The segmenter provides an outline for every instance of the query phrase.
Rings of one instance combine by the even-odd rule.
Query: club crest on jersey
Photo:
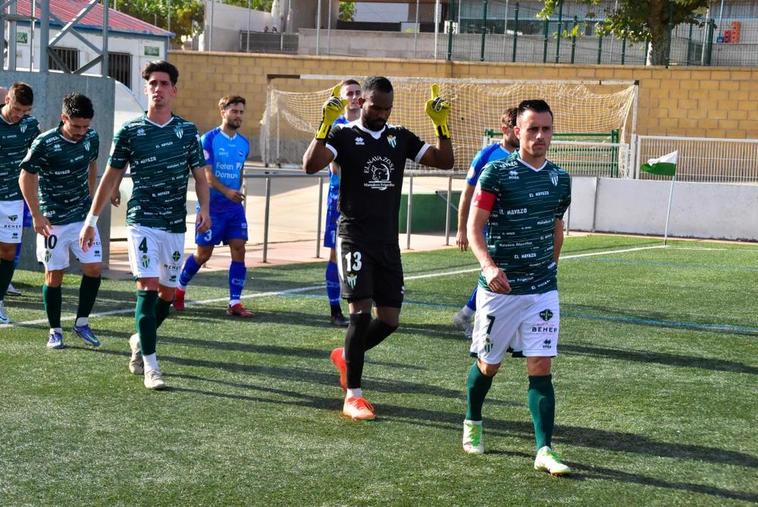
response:
[[[18,215],[9,215],[8,217],[10,221],[14,222],[18,219]]]
[[[548,321],[552,318],[553,314],[553,312],[549,309],[545,309],[539,313],[539,315],[544,321]]]
[[[148,256],[144,254],[143,254],[141,258],[141,263],[144,269],[145,268],[149,268],[150,264],[150,260]]]
[[[20,132],[23,133],[27,130],[27,125],[26,123],[22,123],[19,127]]]
[[[181,258],[181,255],[179,251],[174,251],[172,255],[172,259],[174,262],[178,262]]]
[[[354,289],[357,281],[357,275],[351,273],[346,276],[346,282],[348,286]]]
[[[393,148],[396,148],[397,144],[397,141],[396,136],[392,135],[388,135],[387,137],[387,141],[389,145]]]
[[[89,140],[85,140],[83,143],[83,146],[86,151],[89,151],[91,145]]]
[[[394,168],[392,161],[389,158],[381,156],[373,156],[366,164],[364,168],[363,173],[369,177],[368,181],[364,182],[365,187],[382,191],[394,186],[391,180],[391,175]]]
[[[551,183],[555,186],[557,186],[559,177],[557,171],[551,170],[549,174]]]
[[[174,131],[178,139],[180,139],[182,138],[184,133],[182,128],[180,127],[182,126],[177,125],[176,127],[175,125]]]

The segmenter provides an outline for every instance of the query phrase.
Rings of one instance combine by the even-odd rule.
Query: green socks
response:
[[[529,376],[528,401],[528,406],[532,417],[535,434],[536,447],[538,450],[545,446],[550,446],[554,426],[555,408],[555,399],[551,375],[544,376]]]
[[[171,301],[167,301],[159,297],[158,296],[155,307],[156,325],[156,329],[161,326],[164,320],[168,317],[170,310],[172,302]]]
[[[90,277],[83,275],[81,280],[79,292],[79,300],[76,318],[78,319],[84,317],[88,317],[92,310],[98,293],[101,282],[101,277]]]
[[[158,297],[158,292],[154,291],[138,290],[135,311],[135,325],[136,329],[139,334],[143,356],[154,354],[156,350],[157,334],[156,304]]]
[[[477,421],[482,421],[482,407],[486,396],[493,382],[493,377],[489,377],[481,373],[475,361],[472,365],[467,380],[467,403],[466,420]]]
[[[44,307],[46,311],[50,327],[50,328],[55,329],[62,327],[61,326],[62,290],[60,286],[56,287],[50,287],[46,285],[43,285],[42,290]]]
[[[3,300],[14,273],[15,267],[15,262],[11,260],[0,259],[0,301]]]

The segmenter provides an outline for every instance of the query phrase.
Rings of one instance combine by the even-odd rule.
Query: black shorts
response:
[[[401,308],[404,294],[403,272],[399,247],[397,243],[369,242],[361,242],[350,238],[338,237],[337,242],[337,249],[339,272],[343,298],[350,302],[367,299],[372,299],[377,306]]]

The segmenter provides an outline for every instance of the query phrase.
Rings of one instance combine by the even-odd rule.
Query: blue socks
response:
[[[182,271],[179,278],[179,286],[182,290],[188,285],[191,280],[199,270],[201,266],[197,263],[193,254],[190,254],[185,261]]]
[[[476,297],[478,288],[478,284],[472,292],[470,297],[466,305],[473,312],[477,311],[476,310]]]
[[[329,261],[327,264],[325,275],[327,296],[329,300],[330,306],[340,306],[340,284],[337,263]]]
[[[245,262],[236,261],[232,261],[229,268],[229,278],[230,304],[235,304],[240,302],[241,295],[245,284],[246,274]]]

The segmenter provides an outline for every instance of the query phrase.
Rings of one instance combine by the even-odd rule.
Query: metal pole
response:
[[[328,2],[328,11],[327,34],[327,55],[331,54],[330,50],[331,32],[331,26],[332,6],[332,2],[331,0],[327,0]]]
[[[320,258],[321,238],[322,235],[321,230],[321,224],[323,204],[323,176],[319,176],[318,179],[319,193],[318,202],[317,225],[316,252],[316,258]]]
[[[435,0],[434,19],[434,47],[433,58],[436,60],[438,56],[438,47],[437,49],[439,30],[439,20],[440,4],[440,0]],[[451,34],[452,36],[452,30],[450,29]]]
[[[17,69],[17,22],[13,16],[9,21],[8,40],[8,71],[14,71]],[[14,16],[17,14],[17,1],[12,1],[9,6],[9,15]]]
[[[693,25],[694,24],[690,23],[689,28],[687,46],[686,65],[690,65],[692,47]]]
[[[556,50],[555,63],[559,63],[560,59],[560,45],[562,34],[563,21],[562,20],[563,4],[563,0],[559,0],[559,7],[558,30],[558,34],[556,42]]]
[[[601,35],[598,39],[598,47],[597,60],[597,64],[601,64],[602,50],[603,38]]]
[[[214,6],[215,0],[210,0],[210,20],[208,40],[208,46],[207,51],[212,51],[213,34],[214,14]]]
[[[447,60],[452,62],[453,33],[452,24],[452,10],[449,10],[448,15],[448,41]],[[435,35],[435,60],[436,58],[437,44]],[[460,28],[460,23],[458,23],[458,27]],[[459,6],[459,12],[460,10],[460,4]]]
[[[718,30],[718,34],[721,35],[722,31],[723,12],[724,8],[724,0],[721,0],[719,13]]]
[[[246,45],[246,52],[250,52],[250,35],[251,27],[252,5],[252,0],[248,0],[248,18],[247,22]]]
[[[574,21],[572,29],[571,55],[571,57],[570,61],[573,65],[575,62],[576,40],[576,28],[578,25],[578,17],[574,15]]]
[[[267,263],[267,255],[268,245],[269,229],[270,209],[271,177],[266,177],[265,192],[264,220],[264,224],[262,260],[263,263]]]
[[[36,14],[36,0],[32,0],[31,7],[30,32],[30,46],[29,67],[29,71],[32,72],[34,71],[34,42],[35,38]]]
[[[42,1],[40,7],[40,42],[39,71],[42,73],[48,73],[49,69],[48,55],[49,35],[49,27],[50,9],[48,1]]]
[[[543,54],[543,63],[547,63],[548,41],[549,23],[549,19],[545,19],[544,26],[544,31]]]
[[[514,22],[513,50],[512,57],[512,62],[516,62],[517,50],[518,29],[519,25],[519,3],[517,2],[516,4]]]
[[[414,35],[414,58],[418,58],[417,51],[418,34],[420,30],[419,21],[419,6],[420,0],[416,0],[415,24]]]
[[[621,66],[625,64],[625,59],[626,47],[627,39],[625,36],[622,40],[621,62]]]
[[[171,32],[171,0],[168,0],[168,4],[167,21],[167,31]]]
[[[412,213],[413,184],[413,174],[409,178],[409,190],[407,204],[407,209],[406,234],[407,238],[406,242],[407,244],[406,249],[411,249],[411,235]]]
[[[705,20],[706,18],[706,25],[703,29],[701,33],[702,33],[702,39],[701,60],[701,65],[705,65],[706,43],[707,37],[708,27],[710,23],[710,6],[706,13]]]
[[[668,202],[667,212],[665,224],[664,235],[664,246],[668,245],[667,244],[668,233],[670,216],[672,204],[674,186],[676,175],[672,177]]]
[[[109,0],[103,0],[103,9],[102,50],[101,73],[101,77],[109,77],[109,38],[108,34],[109,28]]]
[[[321,18],[321,0],[317,0],[316,26],[316,55],[319,55],[320,47],[320,24]]]
[[[448,176],[448,180],[447,199],[446,204],[445,227],[445,245],[448,246],[450,245],[450,232],[451,210],[452,188],[452,176]]]
[[[483,0],[482,4],[483,6],[483,12],[482,29],[481,40],[480,61],[484,61],[485,59],[486,31],[487,33],[487,16],[488,0]]]

